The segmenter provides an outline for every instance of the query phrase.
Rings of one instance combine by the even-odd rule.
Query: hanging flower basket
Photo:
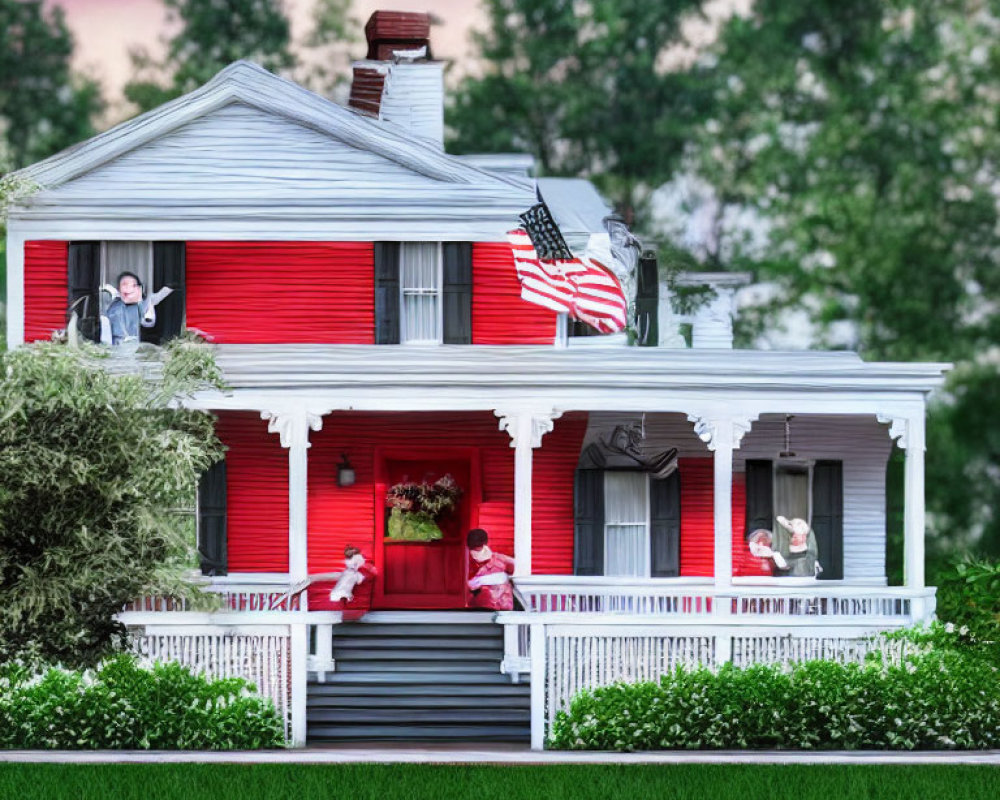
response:
[[[453,510],[462,493],[450,475],[445,475],[433,484],[426,483],[403,482],[390,487],[386,498],[392,509],[387,521],[387,539],[395,541],[421,541],[426,542],[443,539],[443,534],[437,520],[441,515]]]

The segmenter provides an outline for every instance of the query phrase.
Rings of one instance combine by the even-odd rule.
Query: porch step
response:
[[[530,686],[526,683],[514,684],[498,671],[503,655],[503,628],[487,621],[470,622],[455,615],[424,615],[417,621],[395,618],[380,622],[363,621],[335,626],[333,644],[336,671],[325,675],[325,682],[309,682],[307,705],[307,736],[309,742],[365,740],[380,741],[527,741],[530,737]]]

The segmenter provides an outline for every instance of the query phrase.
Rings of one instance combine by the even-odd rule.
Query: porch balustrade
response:
[[[750,625],[780,617],[833,617],[839,622],[877,623],[901,626],[929,619],[934,611],[934,588],[922,588],[825,585],[821,582],[797,583],[790,579],[785,584],[742,586],[717,586],[710,582],[679,579],[659,582],[641,579],[598,578],[574,576],[544,577],[527,576],[514,579],[526,612],[537,614],[582,614],[652,616],[677,619],[700,619],[710,624],[713,619],[723,618],[727,625],[744,618]]]

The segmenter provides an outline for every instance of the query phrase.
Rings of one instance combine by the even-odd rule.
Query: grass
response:
[[[547,800],[646,800],[651,797],[678,800],[845,800],[849,798],[877,798],[883,800],[960,798],[964,800],[997,799],[1000,767],[984,766],[675,765],[597,766],[583,765],[503,766],[380,765],[374,764],[328,765],[261,764],[257,765],[168,764],[89,765],[0,763],[0,798],[22,800],[34,798],[133,798],[137,800],[253,798],[339,798],[345,800],[395,800],[403,798],[528,800],[541,797]]]

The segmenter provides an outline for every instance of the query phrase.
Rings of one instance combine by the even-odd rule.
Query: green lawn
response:
[[[529,766],[349,765],[335,766],[166,764],[106,765],[0,764],[0,798],[19,800],[38,798],[131,798],[142,800],[209,798],[213,800],[267,798],[338,798],[342,800],[395,800],[399,798],[433,798],[437,800],[518,800],[532,798],[576,800],[646,800],[651,797],[678,800],[813,800],[845,800],[851,798],[938,800],[949,798],[996,800],[1000,791],[1000,766],[755,766],[717,765],[609,766]]]

